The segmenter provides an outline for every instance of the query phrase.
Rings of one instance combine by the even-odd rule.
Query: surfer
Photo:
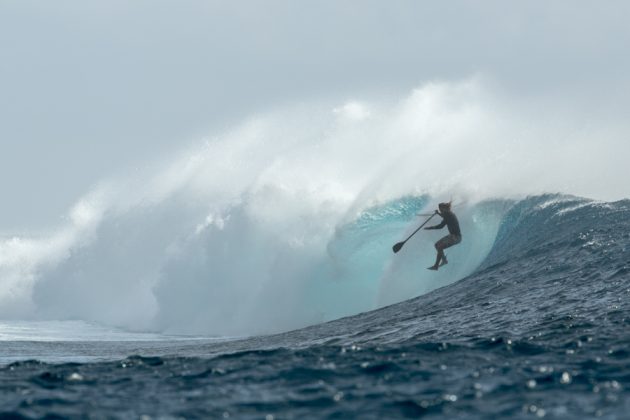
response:
[[[444,249],[460,243],[462,239],[458,220],[454,213],[451,210],[451,203],[440,203],[436,212],[436,214],[440,215],[443,219],[441,223],[437,225],[424,228],[427,230],[440,229],[447,225],[449,233],[450,234],[442,238],[435,243],[435,247],[437,251],[437,256],[435,264],[427,269],[434,270],[438,270],[440,266],[444,265],[448,263],[447,259],[444,253]]]

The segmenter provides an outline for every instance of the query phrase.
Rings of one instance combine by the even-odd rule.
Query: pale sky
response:
[[[236,123],[251,114],[282,105],[326,99],[343,101],[368,95],[400,94],[431,80],[460,80],[478,74],[516,98],[567,97],[577,107],[622,119],[628,108],[630,88],[630,30],[626,20],[630,14],[628,1],[385,1],[345,0],[315,1],[107,0],[97,1],[75,0],[43,1],[1,0],[0,7],[0,189],[3,199],[0,208],[0,233],[43,228],[57,223],[79,197],[102,179],[119,170],[133,167]]]

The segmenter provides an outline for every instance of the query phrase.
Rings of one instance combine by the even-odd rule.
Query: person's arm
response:
[[[425,226],[425,230],[440,229],[442,229],[445,225],[446,227],[446,220],[444,220],[439,224],[434,226],[426,227]]]

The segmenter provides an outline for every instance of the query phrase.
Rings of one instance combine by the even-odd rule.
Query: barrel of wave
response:
[[[492,248],[502,217],[512,204],[511,200],[493,200],[470,205],[466,204],[457,205],[454,209],[460,221],[464,240],[461,244],[448,250],[450,265],[437,272],[430,272],[425,269],[435,260],[434,242],[447,234],[446,230],[420,231],[410,239],[399,253],[392,253],[392,244],[403,240],[427,218],[420,214],[431,213],[435,208],[437,201],[427,196],[417,197],[405,197],[366,210],[353,222],[339,228],[327,249],[335,267],[335,274],[339,281],[339,287],[361,290],[362,299],[354,299],[347,304],[353,307],[354,313],[381,307],[417,296],[459,280],[472,272],[481,264]],[[437,219],[429,222],[430,225],[440,223]]]

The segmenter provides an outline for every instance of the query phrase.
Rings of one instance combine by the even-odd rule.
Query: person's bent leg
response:
[[[444,258],[444,253],[439,241],[435,243],[435,247],[437,251],[436,261],[434,265],[430,267],[429,268],[437,271],[440,265],[440,261]]]
[[[438,251],[436,259],[436,265],[439,266],[441,261],[443,260],[444,256],[444,252],[442,248],[438,248]]]
[[[454,235],[450,234],[437,241],[434,245],[437,251],[436,262],[434,266],[430,267],[432,269],[437,270],[440,265],[444,265],[448,263],[448,261],[444,253],[444,249],[449,247],[460,242],[461,238]]]

